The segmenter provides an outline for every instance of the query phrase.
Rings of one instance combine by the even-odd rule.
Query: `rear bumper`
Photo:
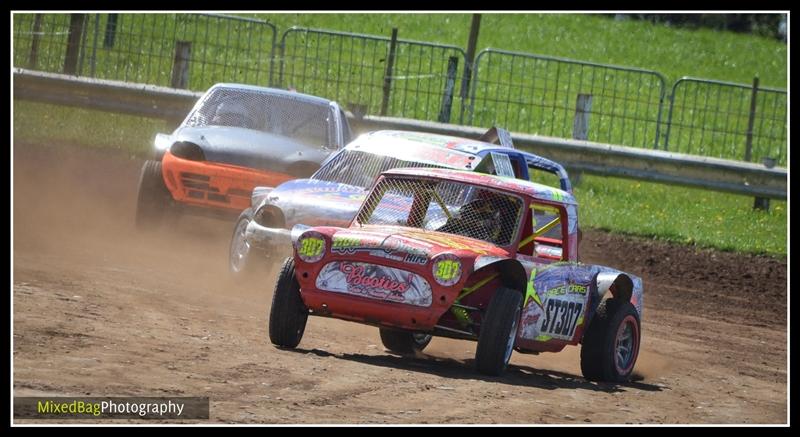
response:
[[[188,160],[176,157],[168,151],[163,155],[162,164],[164,181],[173,198],[177,202],[190,205],[228,210],[239,212],[250,206],[252,190],[257,186],[275,186],[288,180],[295,179],[291,175],[275,172],[267,172],[250,168],[213,162]]]

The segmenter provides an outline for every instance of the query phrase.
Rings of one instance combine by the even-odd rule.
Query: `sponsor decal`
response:
[[[335,234],[332,239],[332,246],[331,251],[340,254],[353,254],[359,251],[363,251],[367,252],[372,256],[386,258],[411,264],[424,265],[428,262],[430,253],[427,249],[414,247],[398,238],[387,238],[382,240],[365,238],[358,236],[354,236]]]
[[[556,296],[563,295],[569,293],[575,293],[584,295],[588,292],[588,287],[583,285],[577,284],[568,284],[560,286],[554,287],[549,289],[546,294],[548,296]]]
[[[460,242],[459,240],[441,235],[435,235],[430,233],[418,232],[413,232],[407,230],[403,232],[410,237],[418,240],[452,249],[457,249],[468,250],[481,255],[487,255],[489,252],[483,249],[480,249],[465,243]]]
[[[430,306],[432,302],[432,296],[431,287],[425,279],[414,273],[395,268],[360,262],[335,261],[325,265],[317,277],[316,286],[319,290],[343,293],[375,299],[421,306]]]
[[[388,291],[392,293],[404,293],[408,287],[408,283],[394,280],[386,276],[366,276],[365,271],[365,266],[348,263],[341,263],[339,266],[341,272],[343,272],[346,276],[345,280],[348,285],[355,288],[372,289],[378,289],[384,291]],[[409,274],[407,281],[411,279]]]

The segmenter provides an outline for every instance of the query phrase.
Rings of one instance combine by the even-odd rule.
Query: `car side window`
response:
[[[566,220],[562,220],[563,213],[560,209],[550,205],[532,203],[527,214],[522,236],[518,249],[518,253],[525,255],[554,260],[563,260],[564,251],[563,246],[563,234]]]

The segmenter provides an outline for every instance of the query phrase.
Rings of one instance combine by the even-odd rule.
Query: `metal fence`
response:
[[[668,95],[664,76],[655,71],[492,49],[481,50],[470,69],[465,69],[466,54],[460,47],[398,39],[396,29],[391,37],[291,27],[278,40],[276,27],[267,21],[216,14],[14,14],[13,62],[16,67],[204,91],[216,82],[236,82],[289,88],[335,100],[357,115],[374,114],[479,126],[501,125],[514,131],[757,162],[767,157],[784,166],[787,160],[787,94],[785,90],[690,78],[678,79]],[[473,72],[464,80],[464,70]]]
[[[579,139],[641,147],[655,147],[658,143],[662,105],[665,95],[665,78],[659,73],[654,71],[490,49],[485,49],[476,57],[472,88],[469,123],[473,125],[487,125],[498,124],[515,131],[570,138],[575,130],[576,112],[589,114],[585,138]]]
[[[395,32],[393,37],[387,37],[293,27],[287,30],[281,38],[279,84],[306,93],[320,95],[339,102],[355,113],[388,115],[426,120],[450,122],[455,114],[460,114],[462,102],[457,89],[458,71],[465,64],[465,53],[459,47],[398,39]]]
[[[203,90],[218,82],[240,82],[264,85],[271,85],[272,59],[277,31],[273,24],[259,20],[215,14],[177,14],[148,13],[142,14],[13,14],[14,50],[14,65],[46,71],[198,90]]]
[[[726,82],[684,77],[674,83],[672,90],[663,148],[684,153],[757,162],[767,159],[786,166],[787,132],[787,91],[773,88],[759,88],[757,78],[752,86]]]

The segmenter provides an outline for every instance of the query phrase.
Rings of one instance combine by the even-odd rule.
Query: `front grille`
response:
[[[219,193],[219,188],[209,185],[210,177],[205,175],[186,172],[181,172],[180,175],[181,181],[181,185],[188,190],[187,195],[192,198],[197,199],[202,199],[206,198],[210,201],[222,203],[230,203],[228,196]]]
[[[235,196],[245,197],[250,198],[252,194],[252,192],[247,190],[233,188],[228,191],[228,195]]]

